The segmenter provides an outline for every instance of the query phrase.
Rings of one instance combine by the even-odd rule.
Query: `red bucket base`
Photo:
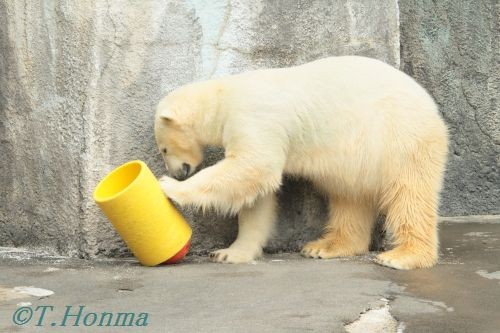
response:
[[[161,265],[164,265],[175,264],[182,260],[188,252],[190,248],[191,242],[191,238],[182,249],[173,256],[167,260],[161,263]]]

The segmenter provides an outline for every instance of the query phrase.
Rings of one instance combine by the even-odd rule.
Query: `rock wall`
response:
[[[500,210],[500,31],[500,2],[483,0],[479,1],[456,0],[424,1],[400,0],[401,40],[401,69],[414,77],[433,95],[448,126],[451,140],[448,168],[442,197],[441,214],[452,215],[499,214]]]
[[[152,128],[154,108],[159,99],[177,86],[190,82],[258,68],[294,65],[330,55],[358,54],[379,58],[396,67],[400,66],[400,37],[398,4],[396,0],[377,2],[368,0],[318,1],[295,0],[269,1],[205,0],[159,1],[69,1],[57,0],[44,2],[0,0],[0,228],[0,246],[46,247],[63,254],[86,257],[123,255],[127,253],[125,246],[92,201],[91,194],[98,181],[113,168],[131,159],[143,159],[158,177],[165,171],[155,145]],[[491,98],[494,89],[485,59],[493,56],[491,49],[477,52],[481,65],[466,54],[457,60],[455,55],[432,62],[427,59],[433,48],[419,39],[426,15],[439,15],[402,1],[403,68],[423,81],[433,94],[433,81],[438,92],[443,91],[442,84],[455,84],[441,79],[438,68],[431,66],[457,61],[467,64],[482,82],[478,88],[470,78],[466,89],[472,97],[453,108],[457,96],[444,94],[436,96],[452,128],[454,154],[442,203],[445,214],[490,213],[495,212],[494,199],[495,163],[493,153],[498,108],[497,101],[478,94],[481,90]],[[279,235],[269,246],[270,251],[295,250],[304,242],[318,235],[327,216],[323,198],[302,180],[286,179],[280,195]],[[183,210],[194,229],[193,251],[199,253],[227,245],[234,239],[237,227],[235,219]],[[220,150],[209,148],[207,152],[207,164],[212,164],[223,156]],[[465,160],[471,177],[478,180],[473,187],[460,177]],[[482,22],[494,22],[486,3]],[[465,115],[469,118],[462,125],[458,120]],[[455,24],[459,26],[462,14],[455,17]],[[438,30],[444,24],[438,20],[434,22]],[[453,73],[462,75],[457,64]],[[473,34],[467,42],[476,43]],[[480,183],[479,176],[490,180]],[[469,150],[476,151],[475,155],[467,155]]]

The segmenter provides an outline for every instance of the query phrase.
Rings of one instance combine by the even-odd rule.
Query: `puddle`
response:
[[[3,287],[0,286],[0,302],[3,302],[14,299],[28,297],[28,295],[24,295],[16,292],[11,288],[7,288]]]
[[[21,286],[17,287],[14,287],[12,290],[17,293],[31,295],[29,296],[42,297],[47,297],[53,295],[54,293],[53,291],[41,288],[39,288],[31,286]]]
[[[58,271],[61,269],[53,267],[49,267],[47,268],[42,272],[53,272]]]
[[[437,301],[425,300],[421,300],[421,301],[432,305],[436,307],[436,308],[440,308],[447,311],[448,312],[453,312],[454,310],[454,308],[453,307],[449,307],[443,302]]]
[[[54,294],[54,292],[50,290],[35,287],[31,286],[20,286],[12,288],[0,287],[0,302],[3,302],[19,298],[23,298],[31,296],[41,298],[50,296]]]
[[[488,279],[500,279],[500,271],[497,271],[489,273],[485,270],[480,270],[476,271],[476,273],[481,276]]]
[[[490,237],[491,233],[492,232],[470,232],[465,234],[464,235],[464,236],[473,237]]]
[[[18,308],[19,307],[23,307],[30,306],[33,304],[30,302],[19,302],[21,303],[17,303]]]

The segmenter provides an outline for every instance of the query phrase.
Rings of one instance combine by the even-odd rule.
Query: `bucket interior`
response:
[[[133,183],[134,181],[139,175],[142,169],[141,163],[137,161],[133,161],[125,164],[117,168],[111,172],[100,182],[96,188],[94,193],[94,197],[95,201],[99,202],[103,202],[111,199],[117,196]]]

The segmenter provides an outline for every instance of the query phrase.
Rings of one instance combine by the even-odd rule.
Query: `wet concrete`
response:
[[[409,272],[383,270],[382,276],[405,288],[405,292],[418,298],[438,301],[447,305],[447,311],[440,311],[423,316],[417,313],[400,313],[404,299],[396,299],[392,313],[401,320],[407,323],[408,332],[500,332],[500,279],[489,279],[482,276],[481,272],[500,272],[500,224],[474,224],[448,225],[441,226],[441,263],[432,269]]]
[[[441,262],[432,269],[398,271],[376,265],[372,261],[374,254],[348,259],[316,260],[304,259],[296,254],[272,255],[250,264],[240,265],[224,265],[209,263],[206,258],[190,257],[183,263],[175,266],[151,268],[142,267],[133,260],[83,261],[13,249],[0,248],[0,332],[114,332],[118,331],[159,332],[341,332],[347,329],[351,332],[365,331],[370,332],[500,332],[500,281],[497,276],[500,269],[500,224],[494,218],[488,223],[441,223]],[[99,320],[85,328],[83,319],[87,316],[87,324],[93,320],[92,313],[99,317],[103,312],[136,312],[131,327],[98,327]],[[54,306],[52,311],[47,310],[40,327],[35,326],[39,320],[41,310],[35,311],[31,321],[23,325],[15,325],[12,320],[16,310],[25,307],[35,308],[41,305]],[[68,317],[65,328],[61,326],[67,306],[72,306],[69,314],[78,314],[80,305],[84,306],[78,327],[74,326],[77,316]],[[139,319],[140,313],[147,313],[147,327],[135,326]],[[54,291],[53,295],[41,297],[35,295],[51,294],[43,290]]]

